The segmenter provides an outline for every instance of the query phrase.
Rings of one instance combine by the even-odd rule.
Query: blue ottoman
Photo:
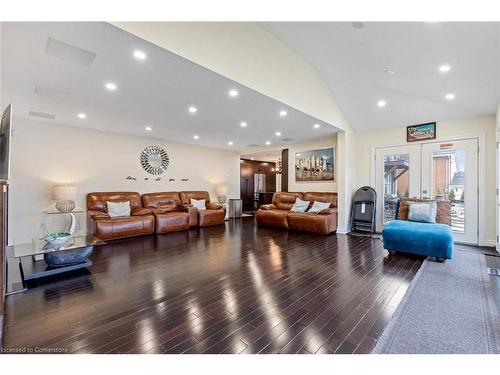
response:
[[[450,225],[435,223],[425,223],[400,220],[394,220],[384,224],[383,235],[383,242],[384,248],[390,251],[395,251],[420,255],[435,257],[440,261],[452,258],[453,242],[453,237]]]

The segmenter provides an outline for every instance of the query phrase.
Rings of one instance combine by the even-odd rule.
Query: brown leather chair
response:
[[[277,228],[295,230],[325,235],[337,231],[337,193],[323,192],[307,192],[305,193],[275,193],[273,197],[273,203],[269,205],[264,205],[260,207],[256,214],[257,224],[265,226],[271,226]],[[306,201],[310,201],[310,207],[316,201],[330,203],[330,207],[318,213],[312,213],[306,212],[302,213],[294,212],[290,212],[297,197]]]
[[[134,236],[154,233],[155,225],[155,218],[151,210],[143,207],[140,194],[136,192],[93,192],[87,194],[86,202],[87,206],[88,228],[89,233],[102,240],[109,240]],[[119,202],[129,201],[131,208],[131,216],[127,217],[117,217],[111,218],[108,214],[106,201]]]
[[[222,224],[224,223],[225,212],[220,204],[216,203],[211,203],[210,200],[209,193],[205,191],[180,191],[180,198],[183,205],[188,211],[190,216],[190,227],[196,226],[205,227]],[[191,199],[201,200],[205,198],[206,210],[198,210],[191,205]]]
[[[155,216],[156,222],[155,233],[160,234],[188,230],[190,225],[188,209],[183,206],[178,192],[161,192],[157,193],[150,193],[141,195],[144,208],[150,208]]]

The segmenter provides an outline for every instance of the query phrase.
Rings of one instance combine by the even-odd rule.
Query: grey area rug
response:
[[[372,353],[383,354],[482,354],[499,353],[500,335],[500,317],[495,304],[483,253],[455,250],[453,259],[443,264],[429,260],[425,260],[387,327],[375,347]]]

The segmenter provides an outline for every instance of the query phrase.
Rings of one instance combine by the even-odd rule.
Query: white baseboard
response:
[[[495,240],[484,240],[479,243],[479,246],[494,247],[498,246],[497,245]]]
[[[347,234],[348,232],[346,227],[337,227],[337,229],[336,233],[339,234]]]

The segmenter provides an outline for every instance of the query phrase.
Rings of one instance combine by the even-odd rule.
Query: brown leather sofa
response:
[[[263,205],[257,210],[256,217],[258,225],[267,226],[283,229],[288,229],[325,235],[337,231],[337,193],[325,192],[308,192],[304,193],[298,192],[282,192],[274,194],[272,204],[267,205]],[[310,213],[306,212],[302,213],[294,212],[289,212],[295,203],[296,197],[306,201],[310,201],[310,207],[316,201],[330,203],[330,207],[318,213]]]
[[[190,215],[188,212],[189,209],[183,206],[178,192],[162,192],[158,193],[150,193],[141,195],[144,208],[151,208],[156,220],[155,232],[159,234],[182,231],[189,229],[190,225]]]
[[[149,193],[141,196],[138,192],[96,192],[87,194],[88,229],[89,233],[103,240],[109,240],[140,235],[156,233],[161,234],[186,230],[192,227],[207,227],[224,223],[225,212],[220,204],[210,202],[209,194],[205,191],[185,191],[183,192],[169,192]],[[131,216],[111,218],[107,212],[106,201],[121,202],[130,201],[131,207]],[[198,210],[190,204],[190,198],[197,199],[205,199],[207,210]]]
[[[94,192],[88,194],[86,199],[88,223],[87,227],[90,234],[94,235],[101,240],[108,240],[154,233],[155,227],[155,219],[151,209],[143,208],[141,196],[138,192]],[[119,202],[129,201],[131,208],[131,216],[127,217],[117,217],[111,218],[108,214],[106,201]]]
[[[217,203],[211,203],[210,200],[209,193],[205,191],[180,191],[180,198],[183,205],[188,211],[190,216],[190,227],[196,226],[205,227],[222,224],[224,221],[225,213],[221,205]],[[191,205],[191,198],[198,200],[205,199],[206,210],[198,210]]]

